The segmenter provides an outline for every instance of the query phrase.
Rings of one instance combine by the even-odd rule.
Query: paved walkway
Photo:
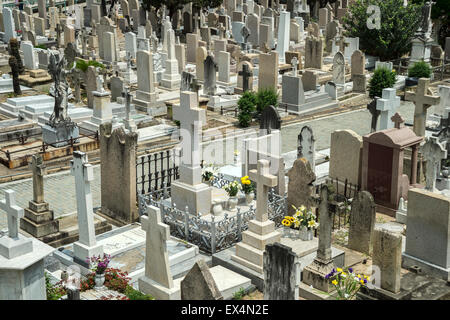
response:
[[[297,149],[297,136],[304,125],[310,125],[313,129],[316,140],[316,150],[322,150],[330,147],[330,136],[333,131],[339,129],[348,128],[353,130],[361,136],[370,132],[370,113],[365,109],[348,112],[341,114],[293,124],[282,128],[282,138],[283,142],[282,151],[283,153]],[[71,213],[76,212],[76,204],[74,178],[69,171],[49,175],[44,178],[45,200],[49,203],[50,207],[55,213],[55,217]],[[0,185],[0,199],[4,199],[4,190],[9,189],[16,191],[16,202],[23,208],[28,207],[28,201],[32,199],[32,179],[30,178]],[[100,183],[100,165],[94,167],[94,180],[91,184],[91,188],[94,208],[101,206]],[[402,102],[399,111],[407,122],[412,122],[414,109],[413,104],[408,102]],[[6,227],[6,214],[0,209],[0,230]],[[429,109],[429,114],[434,110]]]

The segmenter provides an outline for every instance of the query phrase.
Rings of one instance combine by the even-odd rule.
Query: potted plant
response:
[[[354,300],[357,293],[361,287],[366,286],[367,282],[371,280],[369,276],[354,273],[352,268],[344,269],[340,268],[332,269],[332,272],[326,275],[325,278],[331,280],[331,282],[336,289],[337,293],[337,300]]]
[[[255,187],[254,182],[253,182],[249,180],[249,176],[245,176],[241,178],[241,187],[243,192],[244,192],[246,199],[247,206],[248,204],[249,206],[252,202],[255,196],[254,191]]]
[[[203,170],[202,174],[202,178],[205,183],[210,184],[214,180],[214,176],[217,170],[217,168],[213,165],[207,165]]]
[[[237,181],[234,181],[228,184],[229,185],[224,186],[224,188],[228,195],[229,196],[228,205],[230,211],[234,211],[238,202],[238,201],[237,197],[236,197],[239,190],[240,186]]]
[[[299,230],[296,232],[301,240],[306,241],[311,241],[314,237],[314,230],[320,225],[316,221],[316,216],[309,208],[309,210],[304,206],[297,207],[293,206],[294,210],[297,212],[292,216],[286,216],[282,221],[282,225],[288,228],[287,230],[291,236],[292,234],[289,229]]]
[[[418,83],[419,78],[430,78],[431,76],[431,68],[427,62],[423,61],[417,61],[408,71],[408,76],[405,81],[405,86],[409,87],[412,86],[417,85]]]
[[[98,256],[94,256],[87,260],[87,262],[91,264],[92,266],[91,270],[95,273],[95,287],[96,289],[103,288],[105,280],[105,272],[111,260],[111,256],[104,253],[102,258],[99,254]]]

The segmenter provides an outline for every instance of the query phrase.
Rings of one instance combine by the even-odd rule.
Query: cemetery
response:
[[[444,1],[410,0],[167,0],[98,0],[72,1],[41,0],[20,2],[0,1],[0,300],[450,300],[450,13]]]

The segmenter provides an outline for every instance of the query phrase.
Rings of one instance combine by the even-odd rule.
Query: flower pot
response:
[[[213,204],[213,208],[212,208],[214,216],[216,216],[220,215],[223,211],[222,204],[221,202],[218,202]]]
[[[229,200],[228,201],[228,210],[231,211],[235,211],[236,209],[237,204],[238,202],[238,198],[235,196],[230,196]]]
[[[299,239],[299,231],[300,230],[289,227],[284,227],[283,230],[283,237],[295,240],[298,239]]]
[[[307,227],[301,227],[299,233],[300,239],[304,241],[309,241],[313,240],[314,236],[314,233],[312,228],[308,229]]]
[[[95,288],[96,290],[104,288],[105,276],[105,274],[95,274]]]
[[[249,194],[245,194],[246,202],[247,205],[250,205],[253,201],[255,196],[254,192],[250,192]]]

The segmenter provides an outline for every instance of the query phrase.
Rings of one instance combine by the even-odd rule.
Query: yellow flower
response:
[[[343,271],[342,268],[337,268],[336,271],[338,272],[342,272]]]
[[[287,219],[283,219],[282,222],[283,225],[289,227],[290,227],[292,223],[291,222],[291,221]]]
[[[364,284],[364,280],[362,278],[360,281],[361,284]]]
[[[332,283],[332,284],[336,286],[338,284],[337,280],[333,280]]]
[[[309,227],[313,227],[315,225],[315,221],[314,220],[310,220],[309,222],[308,220],[308,225]]]

